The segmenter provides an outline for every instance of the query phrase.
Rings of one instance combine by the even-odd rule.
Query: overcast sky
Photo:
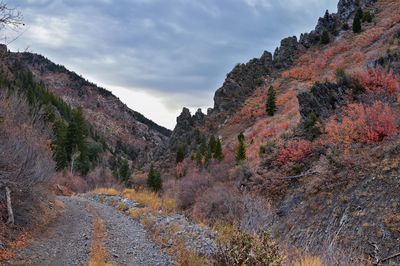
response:
[[[10,45],[11,50],[16,51],[29,47],[29,51],[42,54],[56,63],[64,65],[69,69],[110,90],[131,108],[142,113],[159,124],[172,129],[183,106],[194,110],[200,107],[204,109],[213,106],[213,93],[221,86],[226,75],[236,63],[246,62],[252,58],[261,56],[264,50],[273,51],[283,37],[296,35],[313,29],[319,16],[323,16],[325,9],[335,13],[338,0],[93,0],[13,0],[8,2],[22,11],[27,28],[25,33],[15,42]],[[9,33],[7,38],[13,37]]]

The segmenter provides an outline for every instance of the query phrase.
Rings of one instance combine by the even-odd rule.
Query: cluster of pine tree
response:
[[[104,152],[105,146],[102,144],[105,143],[88,125],[85,120],[81,109],[74,109],[59,97],[47,90],[43,84],[35,81],[31,72],[16,61],[11,67],[12,72],[15,73],[15,79],[11,81],[4,76],[6,75],[0,75],[0,84],[8,89],[12,92],[21,93],[25,96],[29,104],[32,108],[32,111],[43,115],[45,121],[51,125],[53,129],[54,136],[52,144],[54,159],[56,163],[56,169],[60,171],[68,168],[72,171],[76,171],[85,176],[98,162],[100,153]],[[97,139],[100,143],[94,141],[90,145],[88,141],[89,134],[95,134]]]
[[[360,8],[359,8],[356,13],[353,22],[353,32],[356,33],[360,33],[362,30],[362,23],[364,22],[371,23],[373,20],[373,16],[370,11],[362,12],[364,11]]]
[[[82,175],[86,175],[90,169],[89,152],[87,140],[88,130],[81,108],[72,111],[72,117],[68,124],[61,119],[57,120],[54,124],[54,130],[55,136],[53,142],[54,154],[57,170],[62,170],[68,168],[72,171],[78,170]]]
[[[221,162],[224,158],[224,156],[222,150],[222,145],[220,139],[215,137],[216,136],[211,135],[207,143],[207,138],[204,136],[199,136],[197,143],[198,143],[196,152],[193,159],[194,159],[199,167],[202,167],[208,162],[212,159],[214,159]]]

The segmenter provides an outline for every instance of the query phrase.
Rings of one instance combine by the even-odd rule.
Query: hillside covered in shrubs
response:
[[[197,221],[216,226],[222,224],[235,227],[245,232],[258,234],[263,229],[268,230],[288,259],[298,252],[316,256],[329,265],[363,265],[369,263],[399,263],[399,257],[384,259],[399,252],[398,245],[400,213],[398,168],[400,71],[398,66],[400,49],[400,2],[392,0],[365,1],[341,1],[338,5],[338,12],[321,17],[315,30],[302,35],[299,41],[296,37],[285,38],[274,54],[265,51],[261,58],[235,66],[223,85],[215,94],[215,106],[204,115],[199,111],[193,116],[184,109],[178,120],[170,142],[169,171],[162,171],[164,177],[163,194],[176,199],[179,208]],[[213,144],[216,139],[221,143],[222,155],[215,159]],[[159,167],[166,167],[164,160]]]

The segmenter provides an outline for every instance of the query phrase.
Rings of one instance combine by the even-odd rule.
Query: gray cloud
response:
[[[173,109],[183,106],[212,106],[212,93],[222,84],[226,74],[237,62],[245,62],[254,57],[259,57],[265,49],[273,51],[283,37],[311,30],[315,26],[317,18],[327,9],[336,12],[336,0],[205,0],[120,0],[116,1],[108,0],[89,1],[85,0],[13,0],[12,4],[21,9],[29,29],[19,40],[11,45],[13,49],[22,49],[29,45],[31,51],[43,54],[56,62],[103,84],[150,92],[162,97],[166,105]]]

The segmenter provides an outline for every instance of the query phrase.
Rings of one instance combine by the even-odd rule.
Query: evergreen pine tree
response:
[[[54,159],[56,163],[56,170],[61,170],[65,169],[68,165],[68,158],[65,145],[66,138],[67,132],[67,126],[64,122],[63,120],[57,120],[54,125],[54,132],[55,138],[53,142],[54,151],[53,153]]]
[[[266,111],[269,116],[273,116],[275,113],[277,108],[276,107],[276,94],[274,89],[271,85],[268,91],[266,103]]]
[[[75,168],[79,170],[81,174],[86,175],[90,169],[90,165],[88,153],[88,149],[86,139],[88,133],[86,123],[81,109],[73,110],[72,119],[69,124],[66,136],[65,144],[65,148],[68,160],[69,161],[73,160],[75,155],[79,155],[77,159],[77,163]]]
[[[235,159],[237,164],[239,164],[243,161],[246,160],[246,149],[244,140],[245,140],[243,133],[241,133],[238,135],[238,139],[239,143],[237,148],[236,153]]]
[[[200,150],[199,149],[196,153],[195,158],[196,163],[198,167],[202,167],[203,163],[203,156]]]
[[[321,131],[317,125],[318,119],[317,115],[313,112],[311,112],[307,117],[307,118],[304,122],[304,131],[308,140],[313,140],[318,137],[321,133]]]
[[[223,155],[221,142],[219,138],[216,139],[216,140],[214,156],[214,160],[215,159],[219,161],[222,161],[224,157]]]
[[[360,33],[362,29],[361,21],[363,16],[362,10],[361,9],[357,9],[359,10],[357,11],[353,21],[353,32],[356,33]]]
[[[182,145],[178,147],[176,155],[176,163],[179,163],[183,161],[185,156],[185,150],[184,145],[183,147]]]
[[[202,136],[200,141],[199,150],[202,156],[205,156],[206,154],[207,148],[207,144],[206,137],[204,136]]]
[[[322,44],[328,44],[330,41],[330,36],[328,31],[326,30],[324,30],[320,38],[321,45]]]
[[[209,152],[212,154],[214,154],[216,149],[216,139],[214,135],[212,135],[209,140],[208,147]]]
[[[148,174],[147,185],[150,189],[156,192],[158,192],[162,187],[162,180],[160,175],[157,170],[156,171],[153,164],[151,164],[150,169]]]
[[[127,160],[123,159],[121,163],[121,165],[119,171],[119,175],[120,181],[126,183],[129,179],[131,173],[130,172],[129,165]]]

